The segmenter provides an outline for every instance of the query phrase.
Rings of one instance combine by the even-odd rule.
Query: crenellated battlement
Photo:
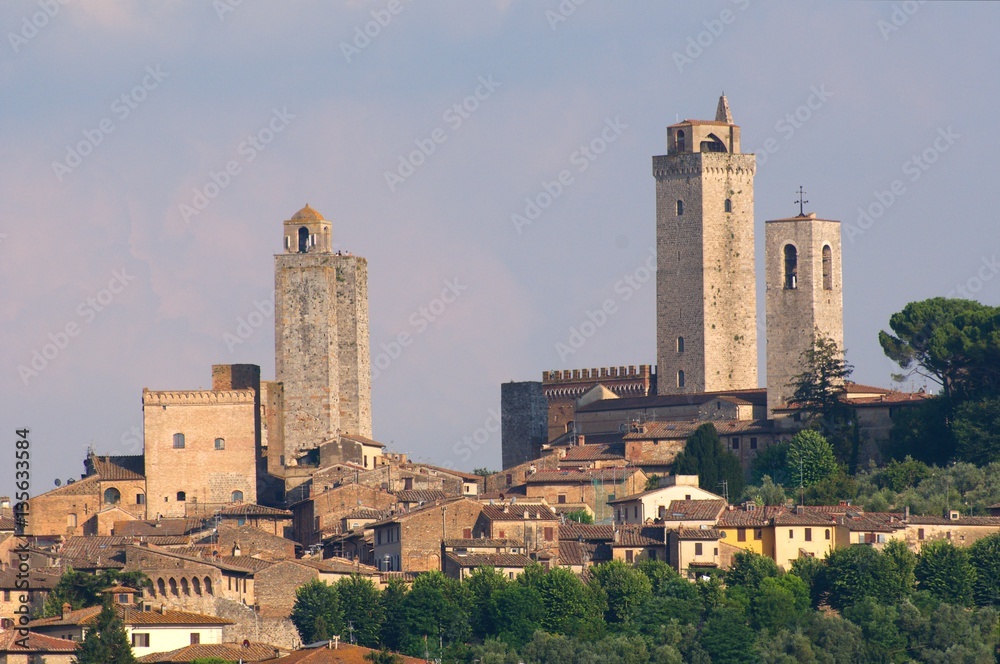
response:
[[[254,405],[255,401],[255,391],[251,389],[239,390],[196,390],[174,391],[154,391],[144,388],[143,393],[143,406],[205,405],[246,404]]]
[[[598,368],[565,370],[543,371],[542,378],[543,385],[549,385],[557,383],[566,383],[607,379],[633,379],[637,380],[648,379],[652,373],[651,365],[631,365],[627,366],[607,367]]]

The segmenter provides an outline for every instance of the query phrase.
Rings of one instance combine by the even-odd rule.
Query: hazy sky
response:
[[[879,349],[876,334],[906,302],[963,291],[985,303],[1000,304],[995,213],[1000,6],[994,3],[623,2],[557,0],[310,2],[135,2],[24,0],[0,4],[2,100],[0,202],[2,430],[7,439],[0,493],[11,491],[14,429],[28,426],[33,446],[32,493],[50,489],[55,478],[79,477],[88,444],[105,453],[139,453],[142,389],[208,389],[212,363],[250,362],[274,377],[273,319],[257,313],[273,295],[273,254],[281,250],[282,222],[307,202],[333,221],[336,247],[368,257],[372,360],[384,367],[373,380],[374,437],[418,459],[461,467],[500,466],[500,383],[540,379],[542,370],[655,363],[654,281],[615,288],[627,274],[643,275],[656,235],[651,156],[665,153],[665,126],[683,118],[712,119],[720,91],[727,94],[746,152],[757,152],[756,211],[759,274],[765,219],[792,215],[798,185],[806,187],[809,211],[844,222],[845,342],[859,382],[888,385],[894,368]],[[615,311],[572,355],[558,348],[608,298]],[[454,451],[466,435],[481,445],[475,456]],[[397,353],[390,343],[403,332],[411,342]]]

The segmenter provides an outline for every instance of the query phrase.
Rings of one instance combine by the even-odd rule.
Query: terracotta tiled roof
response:
[[[115,605],[115,611],[126,625],[230,625],[234,622],[216,616],[168,609],[143,611],[119,605]],[[28,625],[29,630],[40,627],[63,626],[87,626],[93,624],[102,610],[102,606],[95,606],[68,612],[60,616],[55,616],[32,621]]]
[[[639,469],[626,467],[577,470],[540,471],[525,478],[526,484],[541,484],[576,483],[596,481],[603,482],[623,482],[636,473]]]
[[[880,394],[887,394],[895,391],[887,388],[859,384],[849,381],[845,381],[844,390],[847,394],[865,393]]]
[[[333,557],[320,560],[309,558],[304,558],[286,561],[282,561],[298,564],[318,570],[322,572],[349,574],[356,573],[364,575],[369,575],[378,573],[378,569],[374,567],[346,559]]]
[[[519,554],[471,554],[461,555],[453,553],[446,553],[448,559],[458,566],[467,568],[488,567],[525,567],[532,564],[532,560],[526,556]]]
[[[360,507],[347,514],[346,519],[356,519],[367,520],[365,519],[379,520],[384,519],[388,514],[389,511],[366,507]]]
[[[859,532],[892,532],[906,527],[902,520],[902,514],[890,513],[866,513],[854,516],[850,515],[843,517],[842,522],[850,531]]]
[[[85,478],[68,483],[62,486],[40,495],[52,496],[57,495],[63,496],[76,495],[89,495],[99,493],[100,487],[100,478],[96,475],[92,475]]]
[[[284,518],[292,518],[292,512],[288,510],[274,508],[252,503],[246,504],[239,504],[224,508],[219,512],[223,516],[266,516]]]
[[[214,658],[226,661],[239,661],[250,663],[272,661],[280,657],[280,651],[274,647],[263,643],[251,643],[246,647],[236,643],[224,643],[222,644],[202,644],[192,645],[172,651],[149,654],[138,659],[141,664],[188,664],[194,660]]]
[[[484,538],[457,538],[455,539],[448,539],[443,541],[444,546],[448,547],[457,548],[520,548],[523,544],[517,540],[510,539]]]
[[[581,524],[567,520],[566,523],[561,524],[559,530],[559,538],[561,541],[570,540],[577,540],[581,539],[585,541],[609,541],[613,540],[614,534],[614,525]]]
[[[340,438],[360,443],[367,446],[373,446],[383,448],[387,447],[385,445],[372,439],[356,434],[340,434]]]
[[[29,590],[50,590],[55,587],[61,576],[62,568],[39,568],[29,570],[27,581],[29,585]],[[0,590],[13,590],[18,589],[18,584],[25,582],[23,577],[19,578],[17,569],[7,569],[5,570],[0,570]]]
[[[768,525],[775,516],[786,509],[782,506],[760,506],[750,510],[743,508],[724,511],[717,521],[717,526],[721,528],[744,527],[762,527]]]
[[[73,641],[30,632],[27,636],[27,648],[23,644],[23,639],[16,629],[6,631],[0,631],[0,653],[62,653],[75,651],[80,644]]]
[[[725,500],[676,500],[672,501],[665,512],[664,521],[716,520],[727,506]]]
[[[798,513],[795,511],[784,510],[774,516],[773,522],[775,526],[814,525],[833,525],[837,522],[834,514],[818,510],[810,510],[806,509]]]
[[[636,410],[676,406],[699,405],[709,402],[718,397],[727,396],[740,398],[748,401],[756,405],[766,406],[766,389],[761,388],[707,393],[664,395],[600,400],[579,408],[576,412],[595,412],[611,410]]]
[[[633,547],[656,546],[664,546],[665,531],[663,526],[651,526],[623,525],[619,527],[617,541],[612,542],[611,547]]]
[[[720,537],[720,531],[713,529],[697,529],[686,528],[678,530],[678,538],[685,540],[718,540]]]
[[[558,515],[548,506],[537,504],[528,504],[514,503],[516,504],[503,506],[497,505],[484,505],[482,509],[483,516],[491,521],[549,520],[558,520]]]
[[[920,525],[950,525],[973,526],[1000,526],[1000,516],[981,516],[973,517],[967,516],[956,519],[951,519],[943,517],[929,516],[910,516],[909,523]]]
[[[679,421],[650,421],[641,425],[642,431],[638,432],[630,432],[625,435],[626,441],[631,440],[671,439],[679,440],[689,438],[698,428],[707,423],[711,423],[720,436],[757,433],[761,434],[770,433],[773,429],[773,424],[767,420],[721,420],[708,422],[699,420]]]
[[[424,468],[440,473],[458,477],[469,481],[482,482],[483,478],[482,476],[474,474],[424,463],[408,463],[409,469],[418,471]]]
[[[446,506],[464,500],[470,500],[470,502],[475,502],[468,498],[460,496],[455,496],[419,506],[406,511],[399,512],[387,518],[369,525],[369,527],[374,528],[391,523],[396,523],[407,519],[416,515],[422,515],[428,511],[442,506]]]
[[[143,455],[117,456],[94,456],[89,457],[93,464],[94,472],[99,475],[102,481],[144,480],[145,463]]]
[[[184,536],[204,529],[201,519],[181,518],[167,518],[158,520],[132,520],[116,521],[114,525],[114,536]]]
[[[328,648],[324,642],[313,648],[304,648],[274,662],[273,664],[369,664],[365,656],[372,652],[378,652],[363,647],[347,644],[341,641],[335,650],[332,646]],[[425,660],[401,655],[397,655],[401,664],[424,664]]]
[[[582,566],[586,559],[586,563],[597,563],[613,559],[610,543],[579,542],[575,540],[561,540],[559,544],[559,565]]]
[[[439,490],[403,490],[395,492],[398,502],[417,503],[421,502],[428,503],[449,497],[447,493]]]
[[[14,518],[10,516],[0,516],[0,531],[15,531],[16,523]]]
[[[560,461],[564,462],[581,461],[610,460],[624,459],[624,444],[587,444],[580,446],[572,446],[566,449],[565,455]]]

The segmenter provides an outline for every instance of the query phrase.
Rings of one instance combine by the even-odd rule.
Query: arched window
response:
[[[731,199],[727,198],[724,203],[724,210],[727,214],[732,212],[732,203]]]
[[[198,577],[194,577],[192,580],[192,586],[195,594],[202,597],[202,590],[201,583]]]
[[[308,249],[309,235],[309,230],[305,227],[300,227],[298,231],[298,249],[299,253],[306,253]]]
[[[173,596],[178,596],[178,588],[176,580],[172,577],[168,580],[170,592]]]
[[[210,595],[213,594],[213,587],[212,582],[210,577],[206,576],[204,579],[205,592]]]
[[[185,437],[183,433],[175,433],[173,436],[173,448],[178,449],[185,448]]]
[[[104,504],[110,505],[114,505],[119,503],[121,499],[120,491],[113,487],[107,488],[104,493]]]
[[[181,592],[186,596],[190,596],[190,587],[189,583],[187,579],[182,577],[181,580]]]
[[[832,273],[832,251],[830,245],[824,245],[822,251],[822,262],[823,288],[826,290],[833,290]]]
[[[214,444],[216,450],[225,450],[225,440],[221,437],[215,439]]]
[[[685,134],[683,130],[678,130],[676,133],[676,148],[678,152],[685,152]]]
[[[677,387],[682,388],[685,386],[685,374],[683,370],[679,370],[677,373]]]
[[[684,205],[682,200],[678,199],[676,202],[676,214],[679,216],[683,215],[684,211]]]
[[[68,513],[67,516],[67,527],[70,529],[75,529],[77,526],[77,515],[74,513]]]
[[[244,499],[244,495],[242,491],[237,490],[232,492],[231,498],[231,502],[237,503],[241,503]]]
[[[787,244],[784,248],[784,289],[797,289],[797,250],[795,246],[791,244]]]
[[[176,499],[179,503],[180,502],[186,501],[186,492],[182,491],[178,491],[176,495]]]
[[[158,593],[162,596],[166,596],[166,586],[164,581],[161,577],[157,581],[157,589]]]
[[[679,336],[677,339],[677,352],[682,354],[685,350],[685,342],[683,336]]]

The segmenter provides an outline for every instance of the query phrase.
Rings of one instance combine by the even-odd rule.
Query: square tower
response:
[[[314,448],[342,433],[371,437],[371,386],[367,289],[367,263],[364,258],[332,250],[331,223],[308,205],[284,223],[284,253],[275,255],[275,336],[276,380],[283,384],[282,422],[284,457],[288,461],[298,452]]]
[[[695,393],[758,388],[753,195],[755,155],[740,153],[740,128],[733,123],[726,96],[722,96],[714,121],[688,120],[668,127],[667,155],[653,157],[653,174],[656,180],[657,240],[657,394]]]
[[[814,213],[789,218],[770,220],[765,223],[766,338],[768,417],[772,417],[774,409],[784,407],[795,391],[788,383],[804,371],[801,361],[802,354],[812,348],[815,340],[820,336],[832,339],[843,351],[843,306],[841,252],[841,229],[839,221],[818,219]]]

